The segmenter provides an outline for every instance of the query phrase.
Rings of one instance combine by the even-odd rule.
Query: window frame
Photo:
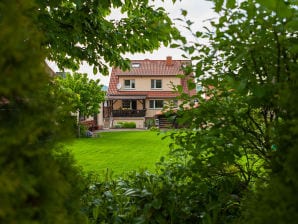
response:
[[[125,79],[124,82],[124,89],[135,89],[135,79]],[[126,85],[126,81],[129,81],[129,85]]]
[[[131,109],[132,108],[132,104],[131,100],[122,100],[122,108],[125,109]],[[129,103],[129,107],[127,107],[123,104],[127,104],[128,105]]]
[[[162,79],[151,79],[151,89],[160,89],[158,90],[162,89]],[[157,83],[158,85],[157,81],[160,81],[160,87],[157,87]]]
[[[165,102],[163,99],[152,99],[154,100],[149,100],[149,109],[163,109]],[[157,103],[158,101],[162,101],[162,107],[157,107]],[[153,102],[153,106],[152,108],[152,103],[150,102]]]

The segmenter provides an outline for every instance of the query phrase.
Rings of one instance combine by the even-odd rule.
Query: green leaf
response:
[[[261,4],[263,6],[272,11],[276,12],[279,16],[287,18],[292,16],[292,10],[289,5],[287,5],[284,1],[280,0],[271,1],[265,0],[257,0],[257,2]]]
[[[94,220],[98,220],[97,219],[99,215],[99,208],[96,207],[92,209],[92,213]]]
[[[192,90],[196,88],[196,84],[192,81],[194,80],[189,80],[187,81],[188,89],[191,90]]]
[[[221,11],[223,6],[224,0],[214,0],[215,4],[215,9],[214,7],[215,11],[216,12],[220,12]]]
[[[201,37],[203,33],[198,31],[195,33],[196,38],[197,37]]]
[[[236,6],[236,0],[227,0],[226,5],[227,8],[234,9]]]
[[[188,14],[187,10],[181,9],[181,13],[184,17],[187,16],[187,12]]]
[[[93,74],[97,74],[98,71],[96,66],[93,66]]]
[[[171,43],[170,48],[177,48],[181,46],[178,44],[172,44]]]
[[[153,208],[158,209],[160,209],[162,205],[162,200],[158,198],[155,198],[152,202],[151,204]]]

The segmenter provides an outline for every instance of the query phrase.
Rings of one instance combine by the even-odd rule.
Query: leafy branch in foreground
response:
[[[218,21],[211,21],[212,28],[206,32],[199,32],[193,33],[196,38],[205,38],[209,41],[207,45],[198,44],[176,45],[190,55],[194,65],[188,69],[194,73],[199,82],[203,87],[194,98],[188,98],[185,94],[180,93],[185,103],[190,102],[195,98],[199,99],[199,107],[188,110],[181,109],[177,115],[181,124],[189,129],[171,135],[177,145],[172,152],[174,156],[183,155],[182,150],[186,155],[181,162],[188,169],[180,170],[181,179],[188,177],[192,179],[194,185],[203,178],[216,184],[217,178],[222,178],[226,179],[239,177],[242,189],[239,185],[239,197],[244,203],[246,192],[250,192],[258,186],[265,189],[277,173],[281,172],[283,165],[279,157],[287,158],[287,147],[280,137],[285,135],[280,132],[286,123],[291,128],[295,123],[288,114],[292,114],[293,108],[280,104],[290,99],[288,89],[293,91],[292,82],[296,83],[297,54],[296,44],[297,9],[294,1],[250,1],[240,2],[238,6],[230,3],[234,1],[215,1],[215,10],[221,12]],[[296,135],[294,129],[288,136],[289,140]],[[191,31],[191,23],[186,21],[187,26]],[[215,218],[216,212],[208,214]],[[223,216],[221,221],[228,217]],[[287,214],[283,212],[280,217]]]
[[[5,0],[0,2],[0,13],[1,17],[0,24],[1,29],[0,42],[1,46],[0,51],[1,58],[0,63],[0,161],[0,196],[1,200],[0,209],[0,223],[84,223],[85,217],[80,211],[80,197],[85,187],[85,182],[80,170],[74,163],[72,157],[61,149],[58,144],[71,137],[69,129],[73,123],[66,108],[63,95],[59,95],[51,86],[52,77],[46,71],[44,62],[46,53],[39,47],[43,36],[37,28],[32,14],[28,15],[33,4],[31,0],[17,1],[11,1]]]
[[[128,59],[123,60],[123,54],[128,53],[135,53],[149,51],[159,48],[161,44],[168,45],[172,38],[179,38],[180,34],[162,7],[157,8],[150,4],[148,0],[144,1],[131,0],[127,1],[91,0],[84,1],[78,0],[67,1],[63,0],[53,1],[37,0],[37,8],[32,12],[38,15],[36,22],[42,32],[45,36],[42,46],[48,50],[48,59],[56,62],[61,69],[66,68],[77,70],[81,62],[85,61],[94,67],[94,73],[100,72],[107,75],[108,71],[107,65],[128,69],[129,67]],[[118,9],[124,14],[122,18],[116,20],[108,18],[113,8]]]

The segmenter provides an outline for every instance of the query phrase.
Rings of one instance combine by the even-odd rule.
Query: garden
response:
[[[181,10],[181,20],[197,41],[188,42],[177,29],[162,7],[157,8],[148,1],[129,0],[125,1],[112,0],[91,1],[69,0],[65,1],[25,0],[19,1],[1,0],[0,5],[0,56],[0,156],[0,223],[136,223],[157,224],[176,223],[223,224],[230,223],[261,224],[265,223],[296,224],[298,219],[298,161],[298,110],[297,104],[298,19],[297,0],[251,0],[247,1],[223,0],[212,0],[217,17],[209,19],[211,27],[194,31],[186,10]],[[48,60],[54,60],[62,71],[68,70],[77,71],[84,60],[93,67],[94,73],[109,74],[108,65],[128,69],[130,64],[123,54],[152,51],[163,45],[183,50],[183,57],[192,60],[192,65],[181,68],[185,76],[195,78],[202,87],[193,98],[187,95],[178,84],[174,89],[184,103],[177,111],[177,122],[182,129],[164,133],[150,132],[137,132],[101,133],[98,138],[75,139],[74,132],[76,123],[70,115],[77,112],[79,116],[87,116],[95,112],[106,95],[98,90],[98,82],[87,82],[86,75],[73,75],[75,83],[95,87],[79,94],[63,83],[64,79],[57,80],[56,75],[44,64]],[[127,15],[119,21],[107,19],[114,7]],[[189,79],[185,84],[194,89],[196,84]],[[190,107],[195,100],[199,103],[199,107]],[[92,94],[92,104],[86,103],[91,96],[87,92]],[[115,176],[101,174],[109,174],[111,169]]]
[[[76,139],[69,145],[66,148],[72,152],[77,163],[87,172],[94,172],[100,174],[110,171],[115,175],[123,174],[121,173],[141,169],[147,169],[154,172],[155,168],[155,163],[159,161],[160,158],[168,154],[169,150],[170,138],[161,139],[165,136],[165,133],[160,133],[153,131],[122,131],[120,132],[102,132],[97,135],[97,137],[91,138],[80,138]]]

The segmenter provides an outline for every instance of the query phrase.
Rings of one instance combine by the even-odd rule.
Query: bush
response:
[[[122,128],[122,125],[118,123],[113,126],[115,128]]]
[[[165,172],[154,174],[147,171],[133,172],[116,179],[111,179],[108,172],[102,180],[92,177],[91,186],[83,198],[83,210],[91,223],[184,223],[232,223],[239,214],[239,205],[237,191],[239,184],[241,184],[237,178],[216,178],[212,181],[208,181],[203,179],[194,181],[189,178],[183,179],[177,178],[175,171],[170,169]],[[179,164],[180,169],[182,164]]]
[[[123,128],[136,128],[136,123],[134,122],[123,122]]]
[[[115,127],[113,128],[136,128],[136,123],[134,122],[119,122],[113,126]]]

